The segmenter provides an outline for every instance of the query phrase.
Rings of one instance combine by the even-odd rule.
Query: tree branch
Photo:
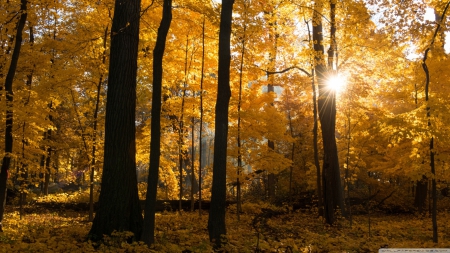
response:
[[[260,70],[265,72],[267,76],[277,74],[281,74],[287,72],[291,70],[296,69],[302,72],[308,76],[309,77],[313,76],[309,73],[309,72],[302,68],[295,66],[294,66],[278,71],[271,71],[265,70],[260,68]]]

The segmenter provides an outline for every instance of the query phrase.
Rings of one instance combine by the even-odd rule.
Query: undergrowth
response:
[[[283,208],[278,208],[265,204],[243,204],[240,221],[237,221],[236,208],[232,206],[227,213],[227,231],[226,242],[223,252],[377,252],[380,247],[407,248],[450,248],[450,214],[446,212],[438,213],[439,243],[432,243],[431,218],[426,215],[387,215],[376,214],[352,217],[352,226],[347,219],[342,219],[334,226],[325,225],[322,219],[312,212],[296,212]],[[164,212],[156,215],[156,233],[155,244],[149,248],[141,243],[137,242],[130,244],[125,241],[131,236],[128,232],[114,233],[104,239],[102,243],[95,244],[85,239],[91,225],[87,220],[87,214],[68,210],[52,211],[37,208],[33,213],[26,213],[21,220],[17,210],[8,206],[4,224],[4,232],[0,234],[0,252],[169,252],[212,252],[212,247],[208,240],[207,223],[208,215],[206,211],[200,216],[198,212]]]

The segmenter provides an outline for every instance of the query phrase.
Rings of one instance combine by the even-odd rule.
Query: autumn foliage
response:
[[[5,212],[1,211],[0,252],[100,251],[111,252],[210,252],[213,248],[206,229],[213,186],[214,168],[221,161],[219,179],[226,192],[213,202],[226,209],[223,250],[233,252],[375,252],[381,247],[449,247],[450,171],[450,120],[449,2],[435,0],[423,1],[289,0],[238,0],[227,2],[232,9],[231,32],[224,51],[230,62],[219,74],[219,40],[222,4],[217,1],[171,0],[171,20],[164,46],[155,47],[163,13],[164,0],[136,0],[136,15],[113,28],[116,1],[43,1],[9,0],[0,5],[0,123],[1,158],[0,191],[7,191]],[[149,247],[127,231],[115,231],[98,242],[86,237],[92,225],[101,190],[127,184],[133,190],[135,213],[141,223],[138,201],[144,201],[151,182],[156,182],[156,200],[179,202],[156,212],[155,243]],[[113,77],[131,65],[136,74],[130,80],[133,84],[134,118],[128,118],[129,130],[113,134],[118,139],[130,138],[127,143],[113,148],[129,159],[127,176],[119,176],[102,182],[104,165],[122,172],[119,155],[112,155],[120,162],[112,162],[106,153],[112,146],[104,141],[107,103],[119,105],[113,97],[106,97],[112,87]],[[135,28],[136,63],[111,66],[111,39]],[[152,101],[158,96],[159,132],[158,164],[149,179],[152,127]],[[220,103],[227,112],[225,125],[216,125],[216,102],[229,97],[229,103]],[[344,77],[346,83],[338,90],[329,90],[328,81],[336,76]],[[123,124],[124,107],[117,106],[113,127]],[[156,55],[162,72],[153,73]],[[224,96],[218,85],[230,85]],[[221,149],[214,150],[219,133]],[[126,98],[123,90],[115,97]],[[102,205],[115,201],[114,195]],[[139,200],[134,194],[137,187]]]

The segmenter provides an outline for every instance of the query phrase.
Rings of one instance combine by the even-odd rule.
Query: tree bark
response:
[[[342,216],[347,217],[347,211],[345,207],[344,194],[343,188],[341,182],[340,169],[335,135],[336,109],[336,95],[333,91],[332,102],[329,106],[330,106],[329,110],[332,115],[330,119],[331,127],[330,131],[332,131],[333,135],[331,146],[334,159],[332,162],[331,176],[333,191],[333,198],[335,203],[335,207],[339,208]],[[336,25],[335,17],[336,11],[336,0],[329,0],[330,8],[330,47],[328,51],[328,73],[338,74],[337,52],[336,31],[337,30]]]
[[[151,121],[150,163],[149,168],[148,184],[146,197],[143,232],[142,235],[141,240],[148,245],[154,244],[155,219],[157,190],[159,174],[161,137],[161,106],[162,84],[163,67],[162,62],[165,49],[166,40],[172,19],[172,0],[164,0],[163,7],[163,13],[161,22],[158,31],[157,38],[153,54],[153,83],[152,106],[151,112],[152,116]]]
[[[214,243],[216,248],[220,247],[222,243],[221,236],[226,234],[225,217],[226,187],[227,142],[228,130],[228,119],[229,101],[231,96],[230,81],[230,62],[231,58],[230,51],[231,26],[232,22],[232,13],[234,0],[223,0],[222,4],[219,37],[219,55],[218,78],[218,89],[215,113],[215,130],[214,153],[212,192],[208,223],[208,229],[210,241]]]
[[[136,86],[140,9],[140,0],[116,0],[111,34],[111,46],[106,108],[105,131],[104,161],[101,192],[99,198],[99,207],[88,236],[94,240],[101,239],[103,235],[109,235],[114,231],[132,231],[135,238],[140,238],[142,230],[142,215],[138,195],[135,154],[136,154],[135,129]]]
[[[13,138],[12,134],[13,120],[13,110],[12,106],[13,100],[13,82],[20,54],[22,42],[22,33],[24,29],[27,18],[27,0],[21,0],[20,13],[20,17],[18,21],[17,26],[15,42],[10,64],[5,80],[6,104],[5,137],[5,154],[2,163],[0,173],[0,204],[1,202],[0,211],[0,231],[2,231],[2,223],[6,201],[6,196],[7,182],[13,148]]]
[[[323,161],[323,171],[322,178],[323,182],[324,212],[325,219],[328,224],[333,224],[335,221],[335,209],[338,205],[343,215],[345,210],[341,185],[338,156],[335,135],[336,105],[336,95],[332,90],[327,88],[326,81],[328,70],[324,58],[323,33],[321,11],[323,7],[316,3],[314,7],[313,26],[313,36],[315,56],[315,69],[319,90],[318,104],[319,118],[321,125],[323,145],[324,154]]]

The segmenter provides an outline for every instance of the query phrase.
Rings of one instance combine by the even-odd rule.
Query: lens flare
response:
[[[346,83],[346,79],[344,76],[340,75],[335,75],[328,78],[327,83],[327,87],[337,93],[338,93],[342,92],[345,88]]]

